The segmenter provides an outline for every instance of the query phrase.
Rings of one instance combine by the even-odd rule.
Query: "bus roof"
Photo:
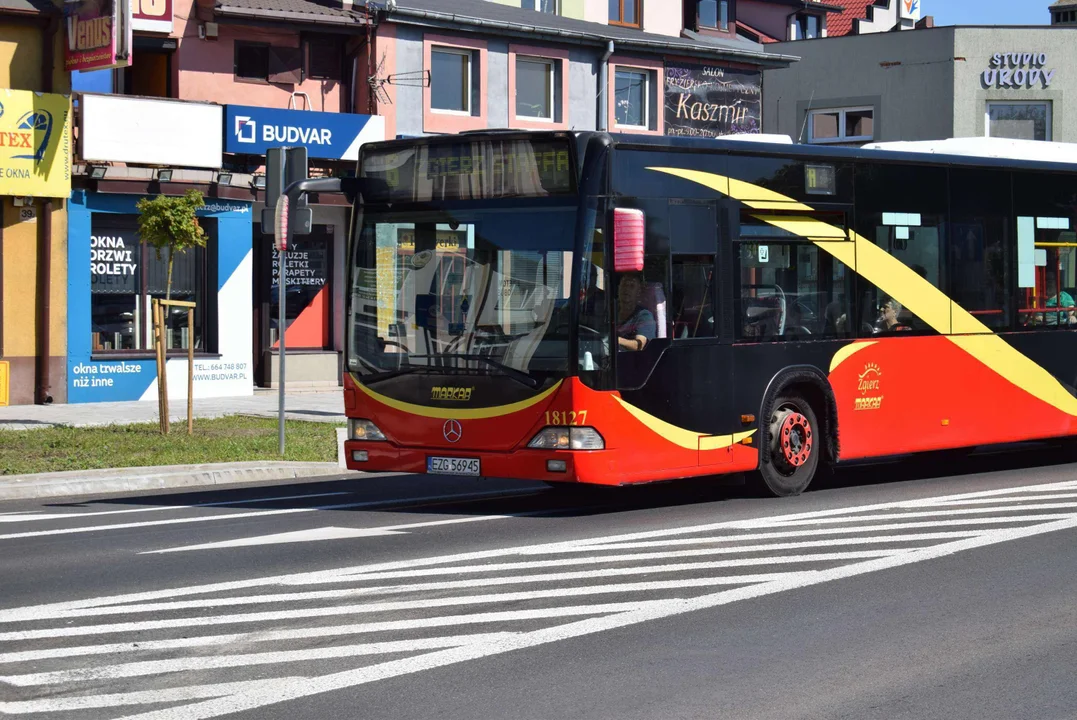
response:
[[[743,135],[733,138],[692,138],[612,134],[614,145],[627,147],[634,146],[735,154],[753,154],[790,157],[825,158],[841,161],[871,161],[1052,171],[1057,172],[1077,172],[1077,144],[995,138],[959,138],[935,141],[895,142],[875,143],[860,147],[795,144],[786,136],[760,135],[758,141]]]

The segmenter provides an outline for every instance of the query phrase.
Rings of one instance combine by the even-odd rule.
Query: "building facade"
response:
[[[786,135],[805,143],[862,145],[869,142],[931,140],[959,137],[1004,137],[1077,143],[1077,74],[1069,71],[1077,62],[1077,27],[1048,26],[1040,27],[941,27],[900,33],[820,39],[796,44],[795,51],[802,60],[788,68],[765,72],[764,131]],[[794,51],[789,45],[774,45],[788,52]]]
[[[66,351],[66,275],[67,199],[71,185],[70,146],[70,104],[68,75],[64,70],[62,12],[48,0],[6,0],[0,4],[0,129],[7,140],[0,149],[3,169],[0,184],[0,404],[64,402],[66,398],[65,361]]]

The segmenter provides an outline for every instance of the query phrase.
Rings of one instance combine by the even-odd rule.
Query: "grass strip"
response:
[[[186,435],[186,422],[174,422],[170,436],[161,436],[157,423],[92,427],[66,427],[0,431],[0,475],[149,466],[254,461],[335,462],[337,457],[335,427],[332,423],[286,421],[286,455],[283,459],[278,453],[277,419],[234,416],[223,418],[195,420],[193,436]]]

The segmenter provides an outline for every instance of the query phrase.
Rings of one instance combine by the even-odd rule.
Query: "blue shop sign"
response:
[[[252,106],[226,105],[225,109],[224,148],[225,153],[265,155],[267,148],[286,146],[291,147],[306,146],[309,158],[357,160],[360,146],[364,143],[384,140],[384,117],[355,114],[276,109]]]

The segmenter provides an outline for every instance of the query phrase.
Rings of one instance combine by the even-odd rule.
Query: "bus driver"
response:
[[[620,351],[642,351],[647,343],[656,336],[657,327],[654,315],[640,303],[644,285],[642,273],[628,273],[621,277],[618,287],[618,342]]]

